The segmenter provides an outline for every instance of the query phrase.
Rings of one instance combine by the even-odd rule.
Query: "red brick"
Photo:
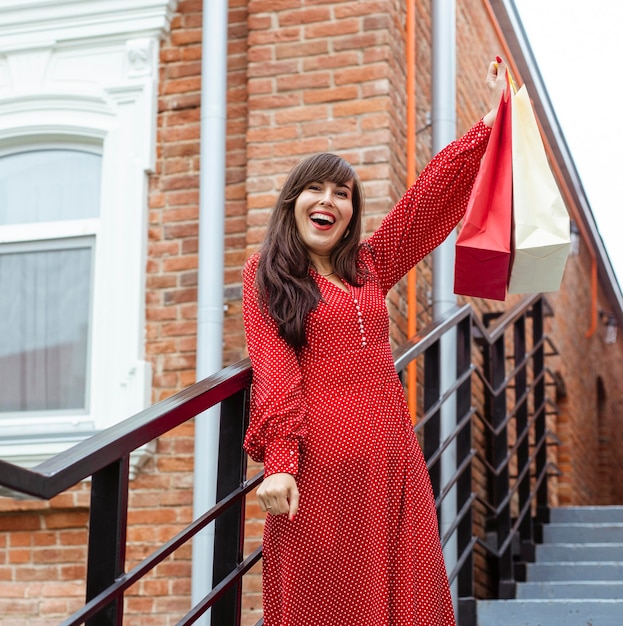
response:
[[[300,58],[306,64],[308,57],[312,57],[325,55],[329,55],[330,50],[328,40],[320,39],[309,41],[294,41],[291,43],[280,45],[275,51],[275,56],[276,60]]]
[[[198,260],[195,255],[191,256],[168,258],[163,259],[163,270],[167,272],[194,269],[196,269]]]
[[[15,516],[0,516],[0,532],[12,531],[37,530],[40,528],[40,522],[36,515],[28,516],[17,515]]]
[[[331,55],[323,55],[306,59],[304,62],[304,70],[316,70],[320,69],[358,66],[360,63],[358,51],[347,50],[345,51],[337,52],[333,51]]]
[[[338,88],[318,89],[306,92],[304,98],[304,102],[307,104],[315,104],[323,102],[334,102],[347,100],[349,101],[357,99],[359,94],[358,88],[355,86],[343,86]]]
[[[329,89],[332,82],[330,74],[326,72],[308,72],[293,76],[277,77],[277,89],[281,92],[298,90],[303,89],[315,89],[320,88]]]
[[[171,35],[171,44],[179,46],[184,46],[195,43],[201,42],[201,29],[198,28],[194,30],[174,31]]]
[[[258,13],[275,12],[300,7],[300,0],[249,0],[248,5],[248,9],[250,13]]]

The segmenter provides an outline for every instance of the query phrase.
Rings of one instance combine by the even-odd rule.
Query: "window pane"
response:
[[[40,150],[7,155],[0,158],[0,225],[94,218],[99,216],[99,204],[101,169],[101,157],[95,154],[74,150]]]
[[[12,252],[0,254],[0,378],[0,412],[86,409],[86,381],[90,311],[92,246],[85,247]]]

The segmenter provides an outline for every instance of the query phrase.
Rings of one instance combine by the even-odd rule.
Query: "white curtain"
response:
[[[0,245],[0,413],[43,411],[79,411],[87,409],[87,387],[89,367],[89,343],[91,314],[94,237],[62,237],[63,228],[55,228],[58,238],[41,238],[41,228],[33,232],[30,225],[76,221],[99,217],[101,157],[94,153],[78,150],[48,148],[11,154],[0,158],[0,235],[4,226],[19,226],[20,240]]]
[[[0,254],[0,381],[0,412],[85,409],[85,403],[91,283],[91,247],[71,249]]]

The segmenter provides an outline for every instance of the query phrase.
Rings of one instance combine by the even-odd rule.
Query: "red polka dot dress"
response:
[[[440,152],[359,251],[369,274],[361,288],[346,284],[347,293],[310,269],[323,297],[307,320],[307,345],[296,353],[279,335],[275,324],[263,317],[258,307],[254,285],[257,256],[249,258],[244,270],[244,320],[253,372],[250,424],[244,446],[252,458],[264,463],[266,476],[282,471],[295,475],[300,493],[300,509],[295,518],[268,515],[264,531],[263,604],[265,626],[446,626],[455,624],[430,481],[420,448],[412,428],[404,392],[394,367],[389,338],[389,319],[384,297],[392,286],[412,267],[445,239],[462,217],[491,130],[480,121],[461,139]]]

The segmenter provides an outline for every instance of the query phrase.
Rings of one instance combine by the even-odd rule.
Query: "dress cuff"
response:
[[[264,477],[277,473],[287,473],[295,476],[298,474],[299,456],[299,448],[297,440],[282,440],[272,442],[266,446],[264,457]]]
[[[459,140],[459,144],[468,149],[468,153],[469,157],[477,159],[479,163],[484,154],[491,134],[492,128],[486,125],[481,118],[477,123],[472,126],[463,137]]]
[[[468,132],[474,131],[479,137],[486,137],[488,138],[493,128],[489,126],[483,121],[482,117]]]

